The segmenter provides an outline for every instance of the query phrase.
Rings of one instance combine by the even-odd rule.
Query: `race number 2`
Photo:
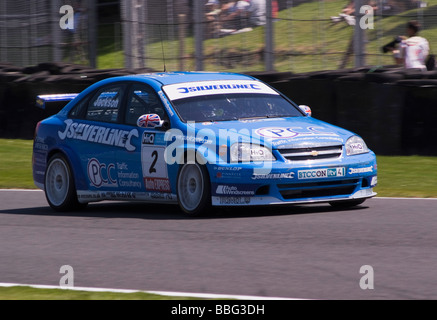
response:
[[[152,174],[156,172],[156,170],[155,166],[158,159],[158,154],[157,150],[154,150],[151,155],[153,159],[152,163],[149,169],[149,174]]]
[[[142,168],[144,183],[145,187],[147,191],[162,192],[171,192],[170,184],[169,182],[166,162],[164,160],[165,146],[153,146],[143,145],[141,159],[142,157]]]

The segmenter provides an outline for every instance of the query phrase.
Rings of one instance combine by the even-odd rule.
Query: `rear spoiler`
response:
[[[78,94],[79,93],[68,93],[66,94],[56,94],[38,95],[36,101],[36,106],[42,109],[46,109],[46,103],[49,102],[68,102],[74,99]]]

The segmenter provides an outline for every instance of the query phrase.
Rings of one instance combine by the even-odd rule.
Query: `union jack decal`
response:
[[[160,125],[161,124],[161,120],[159,116],[160,115],[154,114],[146,114],[148,115],[144,115],[140,116],[137,122],[137,124],[139,127],[148,128],[152,128]]]

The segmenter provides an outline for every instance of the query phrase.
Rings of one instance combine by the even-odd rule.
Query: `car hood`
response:
[[[299,148],[319,146],[343,145],[348,138],[354,135],[352,132],[316,119],[311,117],[290,117],[288,118],[275,118],[253,119],[233,121],[194,123],[189,124],[188,127],[199,135],[211,135],[213,133],[218,138],[217,142],[221,144],[222,142],[227,140],[231,144],[240,140],[247,142],[269,146],[275,149],[290,148]]]

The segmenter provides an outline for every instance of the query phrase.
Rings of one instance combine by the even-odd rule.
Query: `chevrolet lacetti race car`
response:
[[[268,85],[250,76],[230,73],[174,72],[114,77],[97,82],[79,94],[45,95],[37,97],[40,108],[50,101],[71,100],[60,112],[38,123],[36,129],[33,150],[33,175],[36,186],[44,190],[48,203],[53,209],[61,211],[78,208],[90,202],[105,200],[120,200],[177,203],[184,212],[190,215],[197,215],[207,211],[209,206],[231,206],[297,204],[326,202],[332,205],[354,206],[375,195],[373,188],[377,182],[377,167],[375,154],[369,150],[362,138],[350,132],[311,117],[309,107],[297,105]]]

